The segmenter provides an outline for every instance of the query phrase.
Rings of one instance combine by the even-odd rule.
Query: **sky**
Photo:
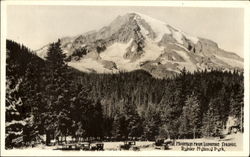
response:
[[[160,20],[193,36],[201,37],[213,40],[218,43],[219,47],[228,51],[234,52],[243,57],[244,44],[244,10],[236,8],[203,8],[181,7],[151,7],[147,6],[141,7],[137,6],[133,7],[129,6],[59,6],[33,5],[9,5],[7,8],[7,38],[22,43],[32,49],[36,50],[49,43],[55,41],[59,38],[67,36],[75,36],[91,30],[97,30],[109,24],[119,15],[123,15],[129,12],[138,12],[149,16],[156,19]]]

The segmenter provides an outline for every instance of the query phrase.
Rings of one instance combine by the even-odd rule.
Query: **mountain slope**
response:
[[[217,43],[207,39],[191,36],[186,33],[171,26],[163,22],[139,13],[129,13],[122,16],[118,16],[109,26],[106,26],[97,31],[92,31],[72,38],[68,37],[61,39],[63,49],[67,56],[68,65],[83,71],[87,72],[108,73],[122,71],[130,71],[138,69],[143,69],[149,72],[156,77],[170,77],[179,73],[184,67],[191,72],[198,70],[207,69],[234,70],[233,69],[243,70],[243,59],[233,53],[224,51],[218,47]],[[48,46],[44,46],[44,47],[36,51],[39,56],[43,58],[45,57]]]

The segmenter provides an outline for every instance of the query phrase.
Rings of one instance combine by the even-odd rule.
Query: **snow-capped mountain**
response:
[[[179,73],[185,67],[188,71],[193,72],[197,70],[208,69],[213,69],[230,70],[234,69],[243,70],[243,59],[231,52],[227,52],[219,48],[217,43],[207,39],[198,37],[194,37],[161,21],[139,13],[128,13],[122,16],[118,16],[109,26],[106,26],[97,31],[93,31],[80,35],[71,38],[67,37],[61,39],[62,47],[68,58],[68,65],[85,72],[112,73],[122,71],[130,71],[138,69],[143,69],[149,72],[156,77],[170,77]],[[36,52],[40,57],[45,58],[48,47],[48,44]]]

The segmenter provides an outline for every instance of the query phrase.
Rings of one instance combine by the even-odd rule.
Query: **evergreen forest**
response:
[[[46,60],[41,59],[31,50],[25,46],[7,39],[6,70],[6,93],[5,114],[6,118],[5,143],[6,148],[10,148],[24,145],[29,145],[32,141],[36,141],[38,136],[45,135],[46,139],[45,144],[49,145],[52,139],[56,139],[60,141],[66,140],[66,137],[70,136],[77,140],[95,139],[111,141],[121,141],[129,139],[144,140],[154,140],[158,137],[163,137],[173,139],[187,138],[218,137],[222,135],[229,117],[234,117],[241,132],[244,132],[243,106],[244,108],[244,87],[243,72],[235,71],[204,70],[191,73],[183,69],[181,73],[173,78],[169,78],[161,79],[152,77],[150,73],[142,70],[109,74],[85,73],[77,70],[67,65],[67,58],[61,48],[60,40],[50,44],[46,58]],[[21,145],[19,141],[23,141]]]

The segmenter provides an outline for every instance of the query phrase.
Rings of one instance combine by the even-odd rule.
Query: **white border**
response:
[[[71,0],[42,0],[7,0],[3,1],[8,5],[73,5],[94,6],[163,6],[192,7],[212,7],[233,8],[244,8],[249,4],[248,1],[231,1],[227,2],[223,1],[154,1],[150,0],[132,1],[125,1],[121,0],[115,1],[103,0],[95,0],[91,1],[87,0]]]
[[[4,149],[5,139],[5,130],[4,127],[6,126],[2,124],[5,124],[5,87],[6,73],[5,69],[6,61],[5,57],[6,59],[6,25],[7,27],[6,20],[6,6],[1,3],[1,58],[0,56],[1,62],[1,71],[0,69],[1,75],[1,83],[0,88],[1,86],[1,93],[0,91],[1,96],[0,101],[1,99],[1,124],[0,122],[1,130],[1,144],[0,142],[1,150],[1,156]]]
[[[98,156],[128,156],[132,155],[147,156],[209,156],[248,156],[249,154],[249,90],[250,90],[249,83],[249,77],[250,73],[249,69],[250,65],[249,57],[250,47],[249,48],[250,40],[250,30],[249,32],[250,24],[250,7],[249,2],[243,1],[179,1],[58,1],[60,0],[54,1],[43,0],[41,1],[32,1],[1,1],[1,53],[1,74],[1,155],[10,156],[42,156],[46,155],[51,156]],[[190,7],[205,7],[228,8],[240,8],[244,9],[244,73],[244,85],[245,89],[244,106],[244,128],[243,151],[239,151],[235,152],[232,151],[228,152],[200,152],[168,151],[152,151],[130,152],[116,151],[94,152],[62,152],[43,150],[29,151],[25,150],[11,151],[7,151],[4,149],[5,129],[5,108],[3,107],[5,103],[5,72],[6,44],[6,5],[71,5],[94,6],[155,6]]]

